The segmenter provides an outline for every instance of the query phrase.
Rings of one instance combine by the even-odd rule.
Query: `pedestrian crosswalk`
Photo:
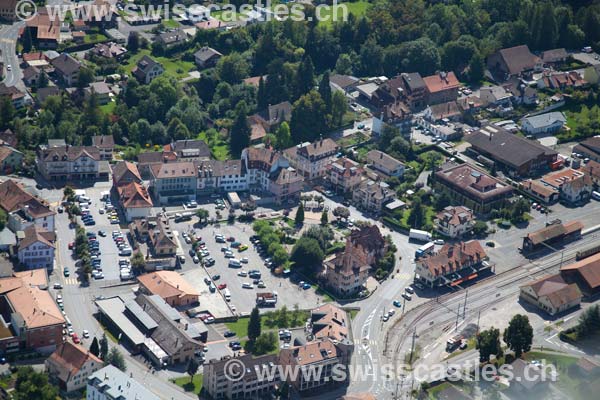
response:
[[[72,286],[79,285],[77,278],[74,277],[64,278],[64,284],[67,285]]]

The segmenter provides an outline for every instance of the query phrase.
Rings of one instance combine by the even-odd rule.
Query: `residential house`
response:
[[[137,78],[141,83],[148,84],[154,79],[159,76],[165,71],[162,65],[150,57],[145,54],[137,63],[132,72],[133,76]]]
[[[79,76],[79,72],[82,66],[80,62],[67,53],[63,53],[50,61],[54,69],[54,71],[58,78],[67,86],[73,86],[77,83]]]
[[[597,189],[600,185],[600,163],[593,160],[590,160],[582,166],[581,169],[586,175],[590,177],[590,178]]]
[[[534,197],[539,202],[548,205],[552,204],[559,200],[560,194],[560,190],[543,182],[540,180],[536,180],[528,179],[522,183],[521,188],[528,193]]]
[[[537,135],[542,134],[547,135],[556,133],[561,130],[566,123],[566,116],[561,112],[552,112],[523,118],[521,122],[521,128],[524,133],[532,135]]]
[[[306,142],[290,148],[284,151],[284,155],[289,161],[291,166],[296,169],[303,175],[306,180],[311,180],[325,176],[328,165],[332,163],[341,147],[331,139],[327,138],[318,140],[312,143]]]
[[[378,150],[372,150],[367,153],[366,157],[366,161],[369,167],[377,171],[382,173],[388,177],[397,177],[399,178],[403,176],[405,170],[405,166],[402,162],[383,152]]]
[[[34,225],[29,225],[23,230],[24,236],[17,241],[17,252],[19,263],[28,269],[44,268],[49,269],[53,269],[54,265],[56,234]]]
[[[198,22],[194,25],[197,29],[202,31],[207,30],[205,31],[216,29],[220,31],[226,29],[227,27],[226,23],[218,19],[211,17],[210,16],[207,20]]]
[[[200,68],[210,68],[215,66],[219,60],[223,55],[215,49],[205,46],[200,49],[194,53],[194,57],[196,65]]]
[[[480,98],[486,107],[491,106],[511,107],[511,103],[513,98],[512,92],[503,86],[493,85],[495,86],[484,86],[480,88]]]
[[[211,159],[211,151],[207,144],[202,140],[190,140],[186,139],[184,140],[178,140],[164,146],[163,151],[166,152],[174,152],[178,161],[203,161]]]
[[[43,146],[38,150],[37,159],[37,167],[39,172],[46,179],[50,181],[76,181],[104,179],[108,179],[109,169],[107,161],[101,160],[99,148],[92,146],[75,146],[66,145],[53,147],[47,146]]]
[[[597,253],[571,264],[565,265],[560,268],[560,273],[566,283],[575,283],[586,298],[594,298],[600,291],[600,253]]]
[[[202,386],[210,398],[215,399],[233,399],[256,398],[264,399],[273,397],[281,383],[278,368],[278,355],[269,354],[255,357],[251,354],[246,354],[233,358],[227,356],[220,359],[212,359],[203,366],[203,381]],[[240,370],[226,371],[229,365],[244,367],[244,371]],[[236,376],[239,372],[241,377],[239,380],[234,380],[229,377]],[[270,379],[263,378],[267,376],[273,377]]]
[[[152,165],[150,169],[151,175],[151,179],[150,188],[160,204],[167,204],[171,202],[176,202],[196,200],[197,173],[194,162],[178,162],[158,164]]]
[[[155,36],[154,42],[162,45],[166,48],[168,48],[183,44],[187,41],[187,35],[182,28],[175,28],[177,29],[170,30],[166,32],[161,33]]]
[[[565,202],[574,205],[586,202],[591,198],[591,194],[593,190],[593,181],[591,177],[580,170],[577,170],[568,168],[545,175],[540,181],[542,184],[546,184],[547,186],[556,190],[559,192],[559,198]]]
[[[248,117],[248,123],[250,127],[251,132],[250,139],[250,144],[257,144],[261,143],[264,138],[265,138],[267,134],[267,130],[268,126],[264,122],[262,118],[257,115],[253,115]]]
[[[559,223],[551,224],[543,228],[533,232],[528,233],[523,239],[522,248],[522,252],[534,252],[532,251],[547,249],[547,246],[552,246],[557,243],[565,243],[569,241],[580,239],[583,226],[582,222],[576,221],[571,221],[564,223]]]
[[[82,346],[68,341],[61,343],[45,362],[45,367],[51,381],[57,384],[62,393],[69,393],[84,389],[87,385],[87,378],[104,366],[103,361]]]
[[[39,108],[45,103],[46,99],[50,96],[59,96],[61,92],[59,88],[56,86],[50,86],[46,87],[37,89],[36,94],[36,99],[35,99],[37,107]]]
[[[11,277],[0,279],[0,314],[4,322],[3,336],[0,342],[0,348],[4,354],[22,350],[35,350],[41,353],[49,354],[53,352],[59,344],[63,343],[63,326],[65,319],[48,290],[48,282],[46,269],[38,269],[30,271],[17,272]]]
[[[8,179],[0,184],[0,208],[4,210],[8,215],[8,227],[14,232],[25,230],[29,225],[34,225],[47,231],[53,232],[55,227],[54,220],[56,214],[44,200],[30,193],[23,185],[12,180]]]
[[[460,83],[453,71],[448,72],[443,72],[430,76],[424,77],[423,80],[425,84],[427,93],[427,104],[431,105],[434,104],[444,103],[457,100],[458,96],[458,88],[460,87]]]
[[[282,122],[291,122],[292,106],[290,102],[286,101],[274,105],[270,105],[265,109],[249,117],[252,122],[256,124],[261,124],[267,132],[270,132],[277,128]]]
[[[537,80],[536,84],[539,89],[550,89],[563,91],[569,88],[581,88],[587,85],[588,83],[578,71],[569,71],[567,72],[546,72]]]
[[[97,371],[87,379],[86,400],[136,400],[140,399],[149,400],[160,400],[160,397],[153,393],[147,386],[140,383],[128,374],[111,365],[107,366]]]
[[[527,176],[537,174],[541,171],[548,169],[550,165],[556,161],[558,153],[534,140],[529,140],[512,134],[501,127],[488,125],[477,130],[465,135],[465,140],[472,145],[470,151],[475,154],[483,156],[495,162],[497,166],[503,168],[512,176]]]
[[[18,0],[8,0],[3,2],[0,6],[0,20],[9,21],[15,21],[17,15],[16,14],[17,7],[19,4]]]
[[[376,182],[370,179],[361,182],[357,189],[353,193],[352,199],[355,205],[359,208],[377,213],[382,211],[383,206],[395,199],[395,194],[394,190],[390,189],[389,185],[382,181]]]
[[[347,237],[344,251],[336,254],[329,260],[324,263],[324,269],[322,278],[329,289],[339,296],[346,298],[356,296],[363,289],[369,275],[370,269],[375,265],[378,260],[384,256],[387,249],[387,244],[379,230],[376,226],[370,226],[359,230],[355,230]]]
[[[31,87],[33,87],[37,85],[41,75],[43,72],[39,69],[36,67],[28,67],[23,70],[23,80],[26,86]]]
[[[109,161],[112,160],[115,144],[114,139],[112,135],[102,135],[98,136],[92,136],[92,146],[95,146],[99,151],[100,159]]]
[[[303,185],[303,176],[291,168],[288,160],[279,152],[275,151],[270,148],[258,148],[250,147],[243,150],[241,157],[247,176],[248,189],[254,193],[266,193],[273,197],[274,202],[280,204],[286,201],[292,201],[298,198]]]
[[[556,376],[547,376],[540,365],[536,365],[517,357],[510,365],[511,367],[511,375],[509,381],[510,389],[516,393],[521,393],[521,396],[525,396],[528,394],[536,393],[536,391],[544,392],[547,388],[550,381],[556,380]]]
[[[540,58],[531,53],[527,45],[521,45],[510,48],[502,49],[489,56],[487,60],[487,67],[493,75],[495,79],[501,82],[505,81],[512,77],[519,77],[528,75],[532,72],[541,70],[543,63]]]
[[[24,107],[31,99],[27,96],[15,86],[7,86],[4,82],[0,84],[0,97],[5,97],[9,98],[11,102],[15,109],[19,109]]]
[[[117,187],[118,197],[119,204],[123,211],[127,222],[131,222],[133,219],[140,218],[147,218],[152,214],[153,202],[146,188],[142,184],[135,182],[124,184]]]
[[[451,163],[435,173],[434,188],[438,191],[445,191],[452,199],[452,203],[457,204],[461,204],[477,213],[488,214],[491,210],[501,208],[505,203],[513,194],[513,190],[510,186],[483,172],[467,164],[457,165]]]
[[[0,144],[0,174],[8,175],[18,170],[22,167],[23,163],[23,153],[8,145],[4,145]]]
[[[108,85],[104,82],[92,82],[88,87],[84,89],[84,91],[86,98],[89,98],[92,94],[96,96],[97,103],[100,105],[108,104],[111,100],[112,91]],[[114,141],[113,144],[114,147]]]
[[[489,269],[490,265],[486,262],[487,258],[486,252],[478,241],[472,240],[472,241],[449,244],[445,244],[441,249],[433,254],[423,257],[416,261],[416,265],[415,272],[417,277],[414,281],[419,281],[425,285],[433,288],[445,286],[457,286],[464,282],[472,280],[478,277],[481,272]]]
[[[394,78],[383,82],[379,85],[374,81],[375,86],[370,95],[368,96],[371,103],[376,107],[383,110],[387,107],[398,109],[401,102],[406,105],[405,110],[409,113],[413,111],[421,111],[427,104],[427,85],[419,73],[403,73]]]
[[[7,128],[3,131],[0,131],[0,145],[6,146],[5,145],[15,148],[17,146],[18,142],[17,135],[11,130]]]
[[[23,66],[28,67],[35,67],[41,70],[45,70],[52,69],[49,59],[43,52],[39,51],[37,52],[23,53],[22,56]]]
[[[163,215],[160,215],[155,219],[153,224],[149,224],[148,235],[148,240],[152,254],[155,258],[174,257],[178,248],[177,243],[174,238],[173,232],[171,229],[168,218]]]
[[[597,162],[600,162],[600,136],[595,136],[584,140],[578,144],[573,147],[573,153],[580,154],[585,158],[588,158]]]
[[[142,275],[138,279],[141,292],[150,295],[158,295],[168,304],[173,307],[186,306],[197,304],[199,300],[200,293],[189,284],[178,272],[172,271],[158,271]]]
[[[336,383],[333,375],[337,365],[343,365],[339,356],[339,351],[331,339],[324,339],[305,344],[300,346],[282,349],[279,354],[279,364],[285,368],[294,368],[299,370],[300,372],[294,376],[288,375],[286,379],[293,389],[301,393],[315,393],[319,391],[322,393],[323,389]]]
[[[218,192],[235,192],[248,190],[248,184],[244,165],[241,160],[228,160],[224,161],[214,160],[202,161],[196,163],[198,173],[197,186],[198,194],[206,194]]]
[[[444,123],[447,121],[460,121],[462,118],[462,111],[457,102],[452,100],[451,102],[443,103],[438,104],[429,106],[424,110],[424,118],[433,123]]]
[[[61,23],[57,15],[52,21],[46,8],[39,8],[35,15],[25,21],[25,25],[20,32],[21,38],[28,31],[34,45],[39,49],[53,49],[57,47],[60,39],[60,31]]]
[[[346,311],[338,307],[331,304],[325,304],[311,310],[311,314],[308,328],[315,341],[328,339],[333,341],[338,351],[340,362],[344,365],[350,364],[351,359],[354,349],[354,342],[352,338],[351,319]]]
[[[135,164],[127,161],[120,161],[112,166],[112,176],[113,186],[116,187],[133,183],[142,184],[142,179],[137,167]]]
[[[538,99],[537,92],[536,88],[530,86],[525,82],[519,78],[514,77],[510,79],[502,85],[513,94],[512,102],[517,105],[523,104],[526,105],[534,105],[538,103]]]
[[[151,180],[152,178],[151,168],[155,165],[159,165],[165,163],[172,163],[177,162],[177,154],[171,151],[167,152],[163,151],[150,151],[146,152],[143,152],[137,155],[137,166],[141,176],[145,180]]]
[[[450,238],[459,238],[471,232],[475,223],[475,219],[472,210],[463,206],[448,206],[442,211],[438,213],[434,222],[435,227],[438,232]]]
[[[520,299],[533,305],[553,316],[579,306],[581,302],[582,294],[575,283],[567,284],[559,273],[541,278],[520,287]]]
[[[556,67],[561,65],[565,63],[569,56],[567,51],[563,48],[553,49],[544,51],[539,55],[544,65],[550,67]]]
[[[337,90],[341,91],[346,94],[351,92],[351,91],[355,90],[356,86],[360,83],[360,79],[353,76],[348,75],[336,74],[331,74],[330,77],[330,85],[333,90]]]
[[[346,157],[342,157],[337,159],[328,165],[326,172],[327,179],[334,189],[343,193],[351,193],[357,188],[363,179],[363,175],[364,171],[358,163]]]
[[[91,50],[90,48],[89,54],[98,57],[109,59],[114,59],[120,61],[124,58],[128,51],[125,47],[120,44],[113,42],[109,42],[107,43],[99,43],[95,45]]]

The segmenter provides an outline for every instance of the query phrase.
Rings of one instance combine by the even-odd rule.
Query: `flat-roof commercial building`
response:
[[[155,394],[128,374],[121,371],[112,365],[109,365],[97,371],[89,377],[87,383],[86,400],[160,400],[160,397]]]
[[[558,153],[534,140],[529,140],[513,134],[502,128],[497,126],[487,125],[478,130],[465,135],[465,140],[471,144],[471,151],[483,156],[494,161],[499,167],[507,171],[510,175],[517,176],[526,176],[538,174],[543,171],[548,169],[550,164],[557,160]]]

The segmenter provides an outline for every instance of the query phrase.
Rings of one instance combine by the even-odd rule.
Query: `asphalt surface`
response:
[[[25,23],[23,22],[18,22],[11,25],[2,25],[0,32],[0,50],[4,67],[4,82],[7,87],[16,86],[21,90],[25,90],[22,78],[22,73],[16,50],[16,43],[20,27]],[[11,71],[7,70],[10,65]]]

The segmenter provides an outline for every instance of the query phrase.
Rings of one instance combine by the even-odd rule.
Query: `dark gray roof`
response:
[[[125,309],[129,312],[131,316],[136,318],[144,327],[147,331],[154,329],[159,325],[142,309],[142,307],[136,303],[134,299],[129,299],[124,301]]]
[[[216,50],[212,48],[208,47],[203,47],[197,51],[193,54],[196,59],[199,59],[204,62],[210,59],[215,56],[222,56],[222,54]]]
[[[418,72],[413,72],[415,73],[404,73],[401,75],[404,81],[406,86],[412,91],[419,89],[423,89],[426,86],[424,81]]]
[[[535,141],[526,139],[515,135],[497,126],[486,126],[465,136],[465,140],[477,149],[479,149],[491,155],[498,160],[515,168],[518,168],[530,161],[544,155],[551,155],[557,153],[553,150],[544,146]]]
[[[146,55],[144,55],[136,64],[139,71],[143,72],[145,74],[151,70],[155,65],[160,64],[150,57]]]
[[[180,152],[183,150],[198,150],[197,156],[200,157],[210,158],[211,154],[210,148],[208,146],[203,140],[179,140],[171,143],[171,150],[176,152]]]
[[[556,122],[561,122],[562,124],[566,123],[566,119],[565,115],[561,112],[551,112],[547,113],[538,115],[524,118],[523,122],[527,121],[534,128],[542,128],[553,124]]]
[[[59,56],[51,61],[51,63],[54,67],[58,71],[65,75],[69,75],[77,71],[81,68],[81,64],[67,53],[64,53]]]

